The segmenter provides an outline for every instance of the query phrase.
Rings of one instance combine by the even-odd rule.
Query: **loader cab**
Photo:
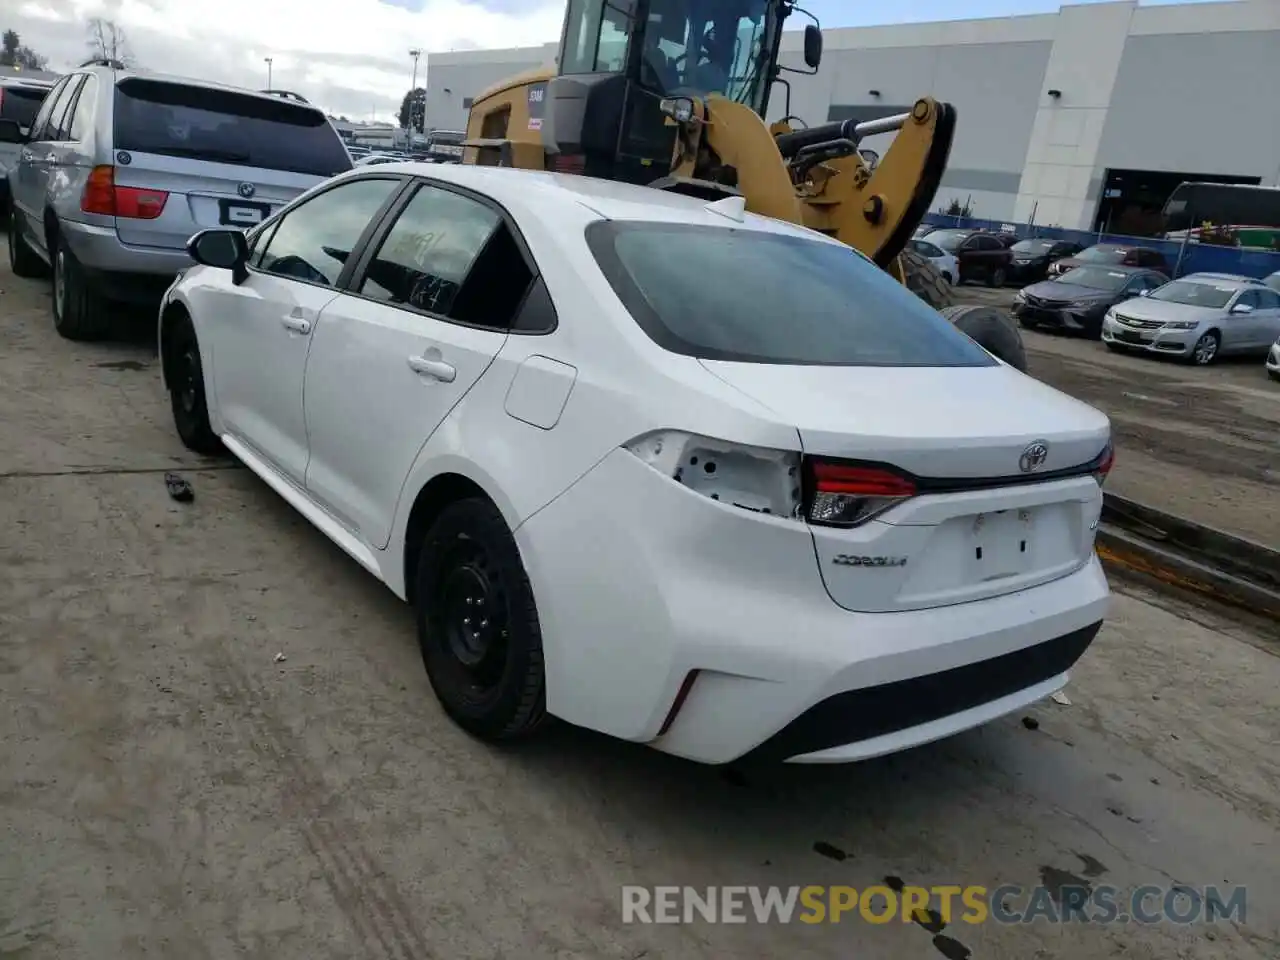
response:
[[[774,74],[783,21],[791,6],[790,0],[569,0],[557,62],[557,76],[547,84],[539,117],[530,119],[541,129],[550,168],[644,184],[668,174],[677,133],[660,110],[661,100],[675,96],[701,97],[713,92],[744,103],[763,116]]]

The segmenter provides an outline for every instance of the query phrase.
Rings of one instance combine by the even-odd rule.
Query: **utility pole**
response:
[[[417,88],[416,81],[418,62],[422,52],[421,49],[415,48],[408,51],[413,61],[413,66],[410,93],[409,125],[409,141],[411,148],[413,144],[412,136],[415,126],[415,108],[418,104],[415,92]],[[421,120],[416,124],[421,127]],[[425,110],[425,104],[421,105]]]
[[[263,57],[267,67],[268,79],[267,89],[272,89],[272,71],[273,57]]]

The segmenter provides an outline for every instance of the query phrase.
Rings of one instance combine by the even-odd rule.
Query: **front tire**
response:
[[[10,264],[12,272],[18,277],[32,279],[46,278],[49,272],[48,267],[32,249],[21,235],[16,208],[11,205],[8,212],[8,225],[7,232]]]
[[[449,504],[432,524],[424,538],[417,567],[415,602],[419,641],[428,679],[445,712],[468,733],[489,741],[506,741],[533,734],[546,720],[542,639],[533,592],[514,539],[498,509],[486,499],[472,498]]]
[[[988,286],[992,288],[1003,288],[1007,280],[1007,273],[1004,267],[996,267],[989,276],[988,281]]]
[[[1200,337],[1192,349],[1189,359],[1192,364],[1198,366],[1208,366],[1216,360],[1221,342],[1219,334],[1211,330]]]
[[[91,289],[83,269],[61,236],[56,236],[50,246],[53,253],[53,308],[55,328],[60,335],[72,341],[97,341],[107,337],[111,328],[108,302]]]
[[[907,289],[935,309],[940,311],[954,303],[952,288],[951,284],[929,259],[911,249],[905,249],[899,256],[898,262],[903,278],[903,282]]]
[[[185,448],[204,455],[215,455],[222,452],[222,444],[210,425],[207,406],[207,396],[198,340],[190,318],[185,315],[173,320],[166,350],[167,379],[175,428]]]

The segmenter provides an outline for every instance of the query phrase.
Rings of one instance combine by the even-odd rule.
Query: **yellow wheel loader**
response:
[[[988,306],[953,306],[950,287],[929,261],[908,248],[913,232],[928,211],[946,166],[956,123],[953,107],[925,96],[907,113],[857,124],[850,120],[807,127],[790,115],[790,87],[784,73],[816,74],[822,55],[822,33],[816,21],[792,0],[569,0],[556,64],[504,80],[473,97],[463,149],[463,163],[551,170],[647,185],[711,200],[739,194],[749,211],[814,228],[849,245],[890,273],[997,357],[1025,371],[1025,353],[1019,331],[1006,315]],[[811,18],[803,33],[803,70],[778,64],[784,21],[795,12]],[[784,119],[770,126],[764,120],[773,86],[783,85],[788,100]],[[868,136],[895,133],[883,159],[859,146]]]

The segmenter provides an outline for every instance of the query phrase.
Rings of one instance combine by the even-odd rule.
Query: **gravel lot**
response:
[[[1109,487],[1119,493],[1169,512],[1280,548],[1280,385],[1268,380],[1261,359],[1225,360],[1206,370],[1158,359],[1112,353],[1099,342],[1023,330],[1029,353],[1029,373],[1099,408],[1112,418],[1118,453]],[[1008,307],[1014,291],[991,291],[967,285],[956,290],[958,299]]]
[[[1265,644],[1232,626],[1139,592],[1118,593],[1109,623],[1074,675],[1070,705],[1042,704],[1033,730],[1015,718],[897,757],[844,768],[785,768],[749,782],[565,727],[522,750],[494,751],[457,732],[431,699],[404,607],[243,469],[192,459],[176,442],[147,341],[88,347],[63,342],[52,331],[46,287],[0,272],[0,530],[0,770],[0,955],[30,960],[116,957],[293,959],[420,958],[870,958],[1274,958],[1280,951],[1280,756],[1280,662]],[[1096,885],[1249,885],[1247,922],[1207,925],[955,925],[936,933],[916,924],[623,926],[621,884],[876,884],[889,874],[913,884],[1056,885],[1072,876]],[[1087,383],[1092,346],[1037,341],[1037,373],[1057,354]],[[177,505],[164,494],[163,470],[177,468],[192,480],[196,501]],[[1139,483],[1139,456],[1126,446],[1117,482]],[[1247,396],[1242,387],[1196,387],[1223,398]],[[1142,364],[1146,378],[1189,376]]]

